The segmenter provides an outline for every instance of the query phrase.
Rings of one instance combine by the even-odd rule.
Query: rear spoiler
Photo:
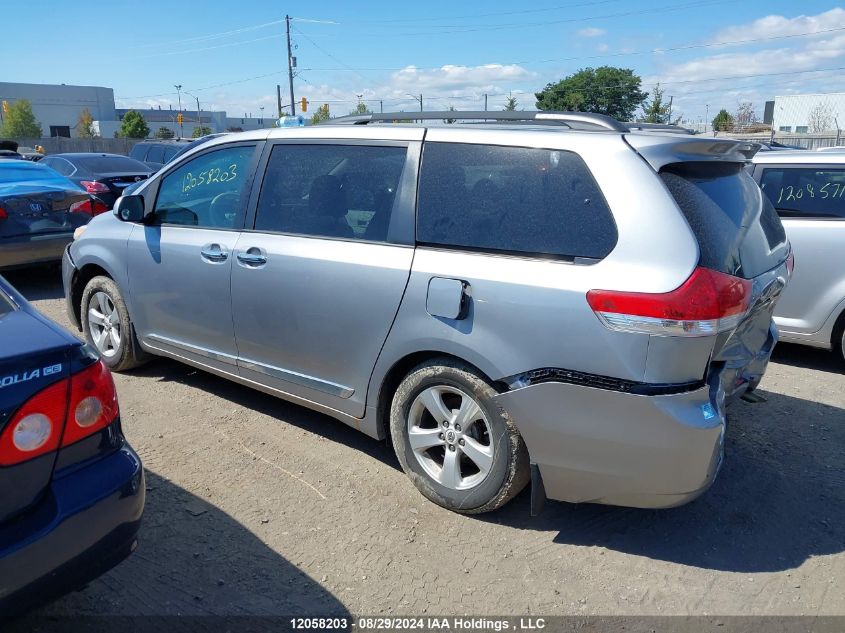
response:
[[[760,148],[760,144],[754,142],[708,137],[686,137],[675,135],[639,134],[624,134],[627,143],[636,151],[657,171],[669,164],[681,162],[694,162],[713,161],[747,163]]]

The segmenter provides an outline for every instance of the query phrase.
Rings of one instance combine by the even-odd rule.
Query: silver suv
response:
[[[337,120],[331,125],[241,133],[210,141],[182,156],[117,203],[115,213],[96,218],[63,258],[69,314],[114,370],[130,369],[155,354],[175,359],[328,414],[376,438],[390,438],[404,471],[427,498],[454,511],[477,513],[499,508],[532,481],[532,511],[548,498],[656,508],[678,505],[694,498],[711,484],[722,461],[726,400],[756,388],[778,337],[772,323],[773,306],[787,281],[789,246],[779,219],[744,167],[757,146],[743,142],[631,130],[611,118],[573,113],[453,113],[416,113],[424,124],[395,124],[408,114],[375,115]],[[442,125],[443,118],[481,121]]]
[[[845,359],[845,150],[836,149],[826,152],[797,151],[767,152],[754,157],[753,176],[782,219],[799,263],[799,271],[777,307],[775,320],[785,341],[834,350]]]

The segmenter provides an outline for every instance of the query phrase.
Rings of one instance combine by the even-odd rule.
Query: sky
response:
[[[184,107],[228,111],[229,115],[274,116],[276,108],[276,83],[282,86],[282,102],[289,103],[284,14],[292,16],[291,35],[298,67],[293,92],[310,100],[309,114],[321,103],[328,103],[333,116],[347,114],[360,99],[373,111],[410,111],[420,109],[415,95],[422,94],[424,109],[483,109],[485,93],[489,109],[501,109],[510,93],[517,98],[519,108],[534,109],[536,91],[584,67],[610,65],[630,68],[643,78],[643,89],[650,92],[657,82],[673,100],[673,113],[692,123],[714,116],[721,107],[733,112],[741,101],[751,101],[761,118],[764,102],[782,94],[845,91],[845,7],[818,0],[546,0],[535,2],[428,0],[422,3],[369,1],[364,3],[329,0],[285,4],[276,0],[178,2],[162,1],[85,0],[84,8],[76,2],[45,0],[37,3],[3,0],[4,31],[19,34],[0,43],[0,81],[112,86],[118,107],[177,107],[179,84]]]

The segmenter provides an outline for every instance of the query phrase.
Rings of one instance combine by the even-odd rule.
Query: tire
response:
[[[436,359],[416,366],[401,382],[394,395],[390,412],[390,426],[393,445],[402,468],[422,494],[438,505],[459,513],[476,514],[494,510],[504,505],[524,488],[530,478],[528,452],[523,440],[507,413],[493,401],[496,391],[477,371],[463,363],[449,359]]]
[[[98,276],[91,279],[83,290],[81,301],[80,319],[85,339],[98,353],[106,365],[113,371],[125,371],[139,366],[149,360],[150,356],[140,348],[124,301],[119,289],[113,280],[104,276]]]
[[[834,328],[832,344],[833,349],[842,363],[845,363],[845,312],[839,318],[837,323]]]

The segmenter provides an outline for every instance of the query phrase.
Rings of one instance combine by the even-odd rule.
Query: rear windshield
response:
[[[142,163],[131,158],[122,156],[87,156],[74,159],[76,162],[87,170],[96,173],[121,172],[146,173],[149,172],[149,168]]]
[[[746,278],[753,278],[777,266],[786,258],[787,244],[785,231],[771,203],[762,195],[758,186],[740,163],[693,162],[672,164],[662,170],[661,177],[684,214],[698,240],[701,253],[700,265],[714,270]]]
[[[59,181],[64,184],[69,182],[65,178],[52,169],[45,166],[36,168],[30,166],[26,167],[18,167],[10,165],[2,165],[0,168],[0,183],[15,183],[37,181]]]
[[[845,218],[845,170],[827,167],[803,168],[781,167],[766,167],[762,172],[761,187],[768,200],[772,203],[781,217],[841,218]]]

